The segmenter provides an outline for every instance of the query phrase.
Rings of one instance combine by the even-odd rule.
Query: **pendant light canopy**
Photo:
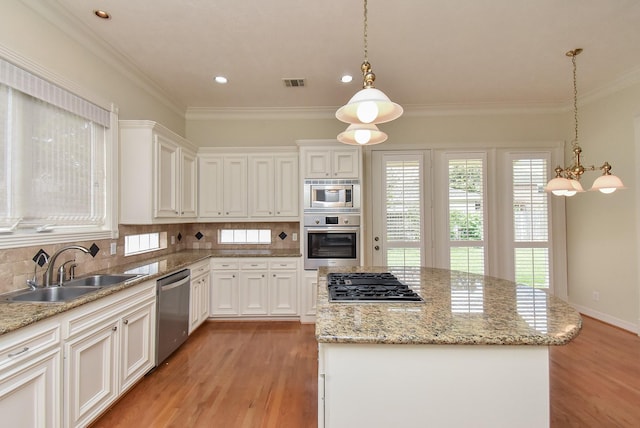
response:
[[[603,171],[603,175],[596,179],[593,184],[591,191],[599,190],[601,192],[606,194],[615,192],[615,190],[624,188],[622,181],[617,176],[610,174],[611,166],[608,162],[604,162],[601,167],[582,165],[581,160],[582,149],[578,144],[578,121],[577,98],[576,58],[583,50],[579,48],[568,52],[565,54],[572,59],[573,67],[574,109],[575,137],[572,143],[573,165],[563,168],[559,166],[555,168],[556,176],[547,183],[545,190],[559,196],[571,196],[584,191],[580,182],[581,176],[587,171],[594,171],[599,170]]]
[[[364,0],[364,60],[361,66],[363,77],[363,88],[359,91],[343,106],[336,111],[336,118],[343,122],[358,126],[350,126],[338,136],[338,140],[346,144],[379,144],[387,139],[387,135],[378,130],[375,124],[389,122],[401,116],[403,112],[403,108],[389,99],[381,90],[374,88],[375,75],[368,60],[367,33],[368,29],[367,8],[367,0]],[[359,138],[354,137],[357,133]],[[368,141],[365,134],[369,136]],[[365,131],[370,131],[368,135]],[[367,140],[363,143],[359,142]]]

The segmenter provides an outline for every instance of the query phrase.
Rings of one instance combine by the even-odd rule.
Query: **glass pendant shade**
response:
[[[615,192],[618,189],[623,189],[624,186],[620,178],[614,175],[607,174],[599,177],[595,180],[590,190],[593,191],[598,190],[603,193],[608,194]]]
[[[400,105],[393,102],[381,91],[375,88],[369,87],[359,91],[351,98],[347,104],[339,108],[336,113],[336,118],[346,123],[355,124],[377,124],[391,121],[401,116],[404,110]]]
[[[341,143],[352,145],[372,145],[381,143],[387,140],[387,134],[379,130],[375,124],[350,124],[346,130],[338,135],[337,138]]]
[[[550,192],[557,196],[572,196],[580,192],[585,192],[581,184],[578,180],[564,178],[562,177],[556,177],[548,182],[545,191]]]

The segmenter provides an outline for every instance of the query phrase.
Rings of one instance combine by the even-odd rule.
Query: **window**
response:
[[[226,244],[271,244],[271,230],[267,229],[221,229],[219,232],[219,243]]]
[[[3,169],[0,178],[0,229],[3,233],[0,239],[0,248],[28,245],[32,242],[61,242],[72,233],[76,239],[84,233],[108,232],[102,235],[90,235],[95,238],[112,237],[110,231],[115,229],[114,216],[110,214],[108,203],[112,195],[106,172],[111,165],[108,156],[111,152],[109,124],[112,118],[109,112],[79,97],[12,64],[0,59],[0,160]]]
[[[549,224],[550,212],[548,195],[544,190],[544,186],[548,179],[548,157],[541,155],[512,154],[511,158],[512,172],[512,180],[514,255],[515,280],[519,283],[544,288],[548,288],[550,284],[550,251]]]
[[[155,251],[161,249],[166,248],[166,232],[159,233],[158,231],[154,233],[150,233],[125,236],[125,247],[124,252],[125,256]]]
[[[449,261],[450,269],[479,274],[484,274],[485,252],[485,215],[483,207],[485,206],[485,183],[484,170],[485,160],[483,155],[473,154],[450,154],[446,156],[448,180],[449,252]]]

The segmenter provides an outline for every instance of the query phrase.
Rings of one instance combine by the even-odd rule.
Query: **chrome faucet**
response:
[[[38,256],[34,262],[35,262],[33,278],[32,279],[28,279],[26,282],[30,289],[34,290],[39,287],[37,283],[37,269],[39,265],[38,262],[43,258],[44,258],[44,262],[43,264],[47,263],[49,259],[48,258],[47,254],[45,252],[41,252]]]
[[[47,269],[44,274],[43,281],[43,286],[47,287],[51,286],[51,277],[54,270],[54,266],[57,258],[62,252],[73,249],[81,251],[85,253],[90,253],[91,251],[83,246],[75,245],[71,245],[62,248],[57,251],[51,256],[49,260]],[[61,285],[62,280],[59,280],[57,286]]]

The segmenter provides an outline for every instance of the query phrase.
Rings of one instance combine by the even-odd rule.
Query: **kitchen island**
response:
[[[548,346],[566,344],[578,334],[581,327],[581,316],[565,302],[541,290],[496,278],[434,268],[357,267],[353,268],[320,268],[318,272],[318,290],[316,324],[316,336],[319,346],[319,427],[467,427],[549,427],[549,371]],[[329,302],[326,278],[330,272],[390,272],[420,295],[425,302],[380,303]]]

